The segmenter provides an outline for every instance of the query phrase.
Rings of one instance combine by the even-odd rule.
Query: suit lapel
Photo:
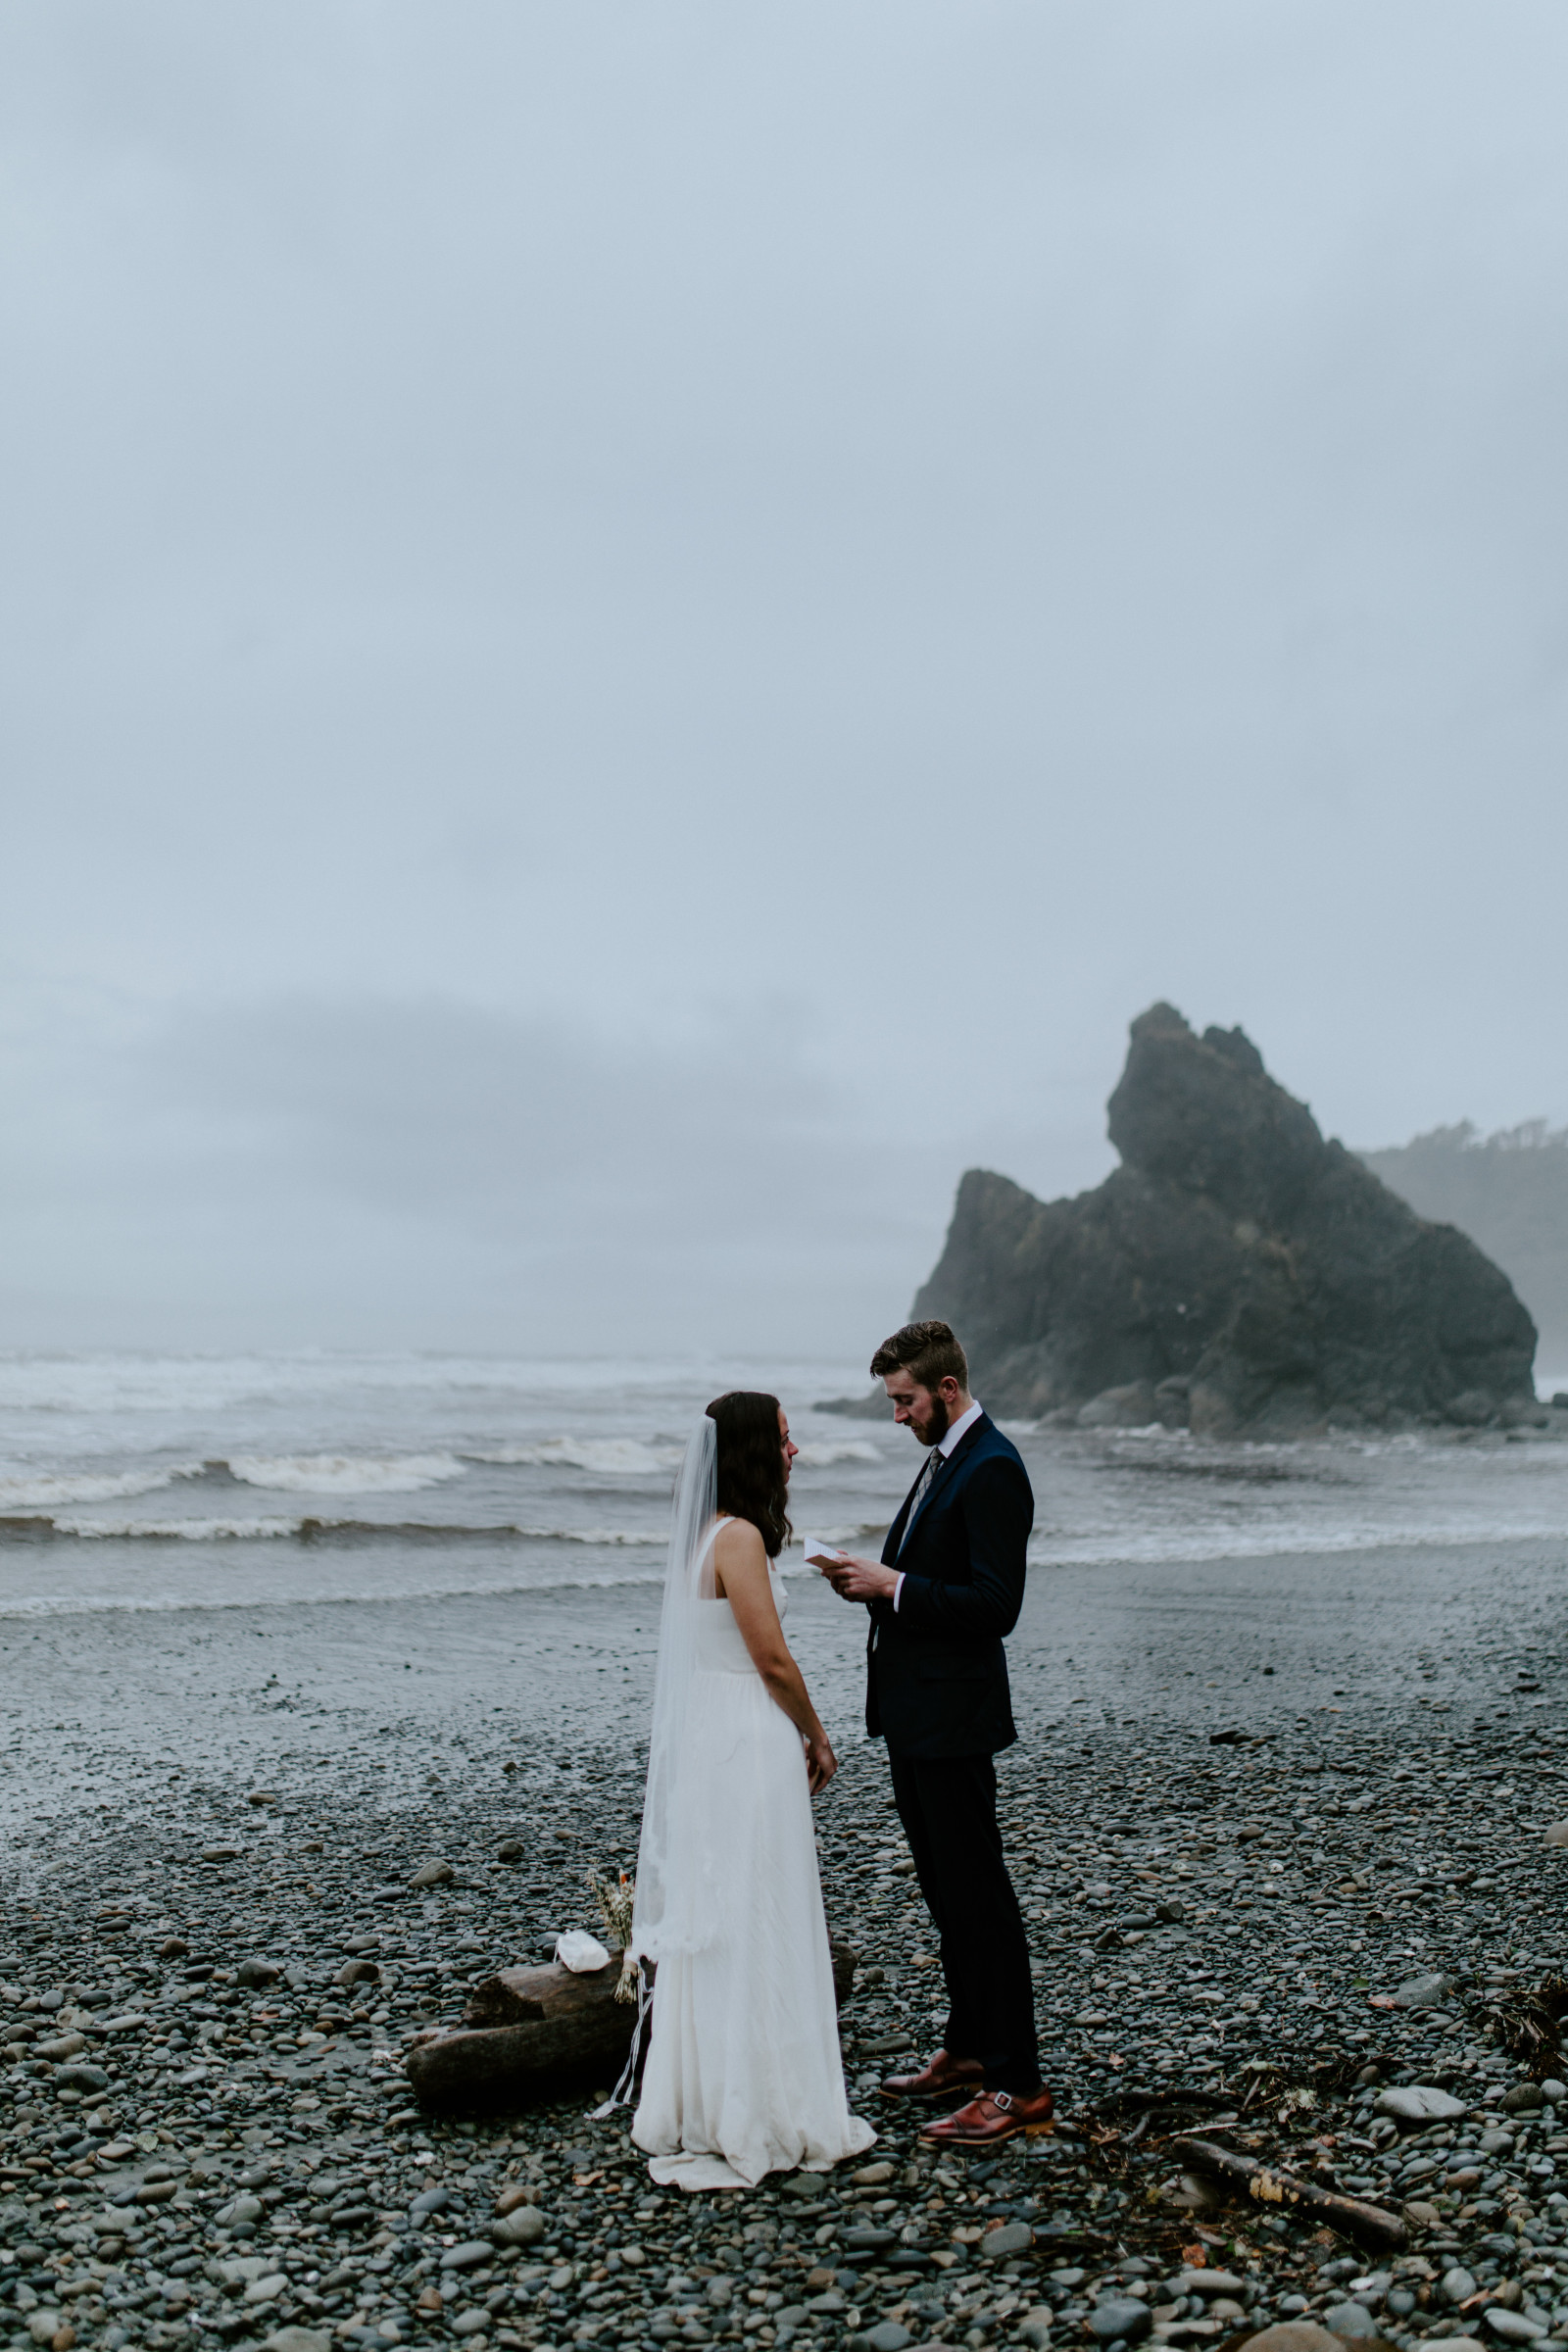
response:
[[[908,1523],[916,1490],[927,1466],[923,1463],[890,1527],[884,1544],[883,1565],[895,1565],[903,1541],[905,1530]],[[933,1472],[933,1486],[938,1474]],[[929,1500],[929,1489],[925,1499]]]
[[[914,1494],[925,1467],[922,1463],[922,1468],[890,1527],[884,1545],[882,1560],[884,1566],[897,1567],[906,1526],[908,1521]],[[892,1606],[887,1599],[878,1599],[871,1604],[867,1645],[868,1658],[875,1646],[878,1628],[884,1618],[891,1620]],[[932,1487],[936,1484],[941,1471],[933,1472]],[[930,1500],[929,1488],[924,1501]]]
[[[924,1469],[923,1463],[922,1468],[890,1527],[884,1547],[884,1564],[892,1564],[896,1561],[909,1515],[915,1490]]]

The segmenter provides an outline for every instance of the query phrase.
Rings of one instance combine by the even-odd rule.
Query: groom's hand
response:
[[[853,1601],[870,1602],[880,1598],[891,1598],[897,1589],[898,1576],[896,1571],[869,1560],[848,1555],[830,1563],[821,1571],[840,1597]]]

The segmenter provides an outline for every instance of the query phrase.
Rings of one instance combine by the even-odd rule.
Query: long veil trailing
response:
[[[673,1953],[697,1951],[712,1938],[715,1905],[704,1896],[717,1893],[718,1856],[698,1851],[704,1841],[681,1798],[686,1731],[698,1653],[698,1603],[714,1592],[710,1533],[716,1513],[717,1425],[705,1414],[698,1421],[687,1443],[675,1488],[654,1690],[647,1779],[635,1883],[633,1918],[625,1961],[657,1963]],[[634,2103],[636,2079],[650,2013],[650,1973],[639,1965],[638,2017],[624,2070],[608,2101],[591,2112],[598,2121],[617,2107]]]
[[[682,1804],[682,1777],[698,1645],[698,1607],[713,1592],[711,1530],[716,1512],[717,1424],[704,1413],[689,1438],[676,1484],[654,1690],[648,1772],[637,1867],[631,1956],[658,1962],[673,1952],[695,1952],[712,1940],[721,1857],[693,1850],[698,1808]]]

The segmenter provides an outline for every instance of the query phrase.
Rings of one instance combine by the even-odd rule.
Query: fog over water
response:
[[[934,1261],[957,1174],[978,1161],[1049,1195],[1099,1181],[1127,1019],[1157,996],[1248,1033],[1329,1132],[1370,1148],[1453,1120],[1568,1119],[1555,952],[1564,860],[1567,154],[1559,131],[1568,22],[1546,5],[1060,6],[512,7],[25,0],[0,20],[0,465],[3,480],[0,1348],[446,1348],[863,1360]]]

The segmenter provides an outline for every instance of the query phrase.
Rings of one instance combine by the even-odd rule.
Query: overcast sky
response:
[[[1098,1181],[1127,1020],[1156,996],[1248,1033],[1332,1133],[1371,1146],[1443,1121],[1568,1117],[1561,962],[1568,710],[1568,150],[1561,133],[1568,16],[1548,4],[837,0],[762,6],[395,0],[14,0],[0,18],[0,470],[3,474],[0,1345],[868,1348],[929,1270],[961,1168],[982,1161],[1051,1195]]]

